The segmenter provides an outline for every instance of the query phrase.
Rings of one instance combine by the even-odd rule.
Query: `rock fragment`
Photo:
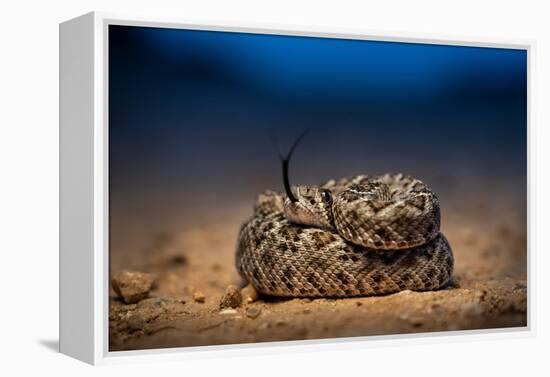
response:
[[[193,295],[193,297],[194,301],[200,303],[204,303],[206,298],[203,292],[201,291],[195,291]]]
[[[111,282],[112,287],[119,297],[121,297],[126,304],[131,304],[136,303],[143,299],[147,298],[154,283],[154,278],[151,274],[133,271],[124,270],[118,272],[112,277]]]
[[[258,293],[256,289],[251,285],[247,285],[246,287],[241,290],[241,295],[245,303],[250,303],[255,302],[258,298]]]
[[[231,308],[237,308],[242,302],[242,296],[240,291],[237,287],[233,285],[229,285],[221,299],[220,304],[220,309]]]

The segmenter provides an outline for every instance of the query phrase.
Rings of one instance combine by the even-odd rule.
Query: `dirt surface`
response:
[[[442,230],[450,241],[455,257],[454,279],[444,290],[422,293],[406,291],[386,296],[343,299],[278,299],[260,296],[254,303],[244,299],[238,308],[220,308],[220,302],[229,285],[244,286],[234,266],[234,253],[239,226],[251,213],[251,200],[233,203],[190,224],[182,213],[166,211],[165,223],[148,224],[120,211],[112,218],[114,228],[123,223],[128,233],[119,232],[111,244],[111,274],[126,269],[154,274],[156,282],[148,298],[133,304],[126,304],[111,289],[110,308],[110,347],[112,351],[123,350],[325,338],[527,326],[527,246],[524,196],[515,192],[488,188],[491,198],[483,197],[463,203],[458,200],[449,200],[442,208]]]

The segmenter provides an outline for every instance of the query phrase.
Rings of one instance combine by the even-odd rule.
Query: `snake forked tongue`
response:
[[[281,156],[282,165],[283,173],[283,179],[285,191],[287,195],[291,202],[297,202],[298,200],[292,192],[289,180],[289,176],[288,171],[290,159],[295,149],[304,136],[308,133],[309,129],[306,129],[296,140],[290,149],[286,157]]]

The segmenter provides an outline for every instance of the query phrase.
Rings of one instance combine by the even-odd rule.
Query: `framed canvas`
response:
[[[60,24],[60,351],[91,364],[150,358],[274,352],[288,352],[311,347],[349,348],[383,342],[417,342],[525,335],[532,333],[532,254],[529,249],[529,135],[531,42],[444,39],[431,36],[392,35],[353,30],[292,29],[262,25],[213,25],[95,13],[91,13]]]

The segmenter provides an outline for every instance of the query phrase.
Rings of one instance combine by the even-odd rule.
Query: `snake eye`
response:
[[[309,201],[311,205],[315,205],[315,203],[316,203],[314,199],[313,198],[309,200]]]
[[[332,195],[330,191],[326,190],[321,192],[323,193],[321,194],[324,201],[324,202],[329,203],[333,202],[332,201]]]

